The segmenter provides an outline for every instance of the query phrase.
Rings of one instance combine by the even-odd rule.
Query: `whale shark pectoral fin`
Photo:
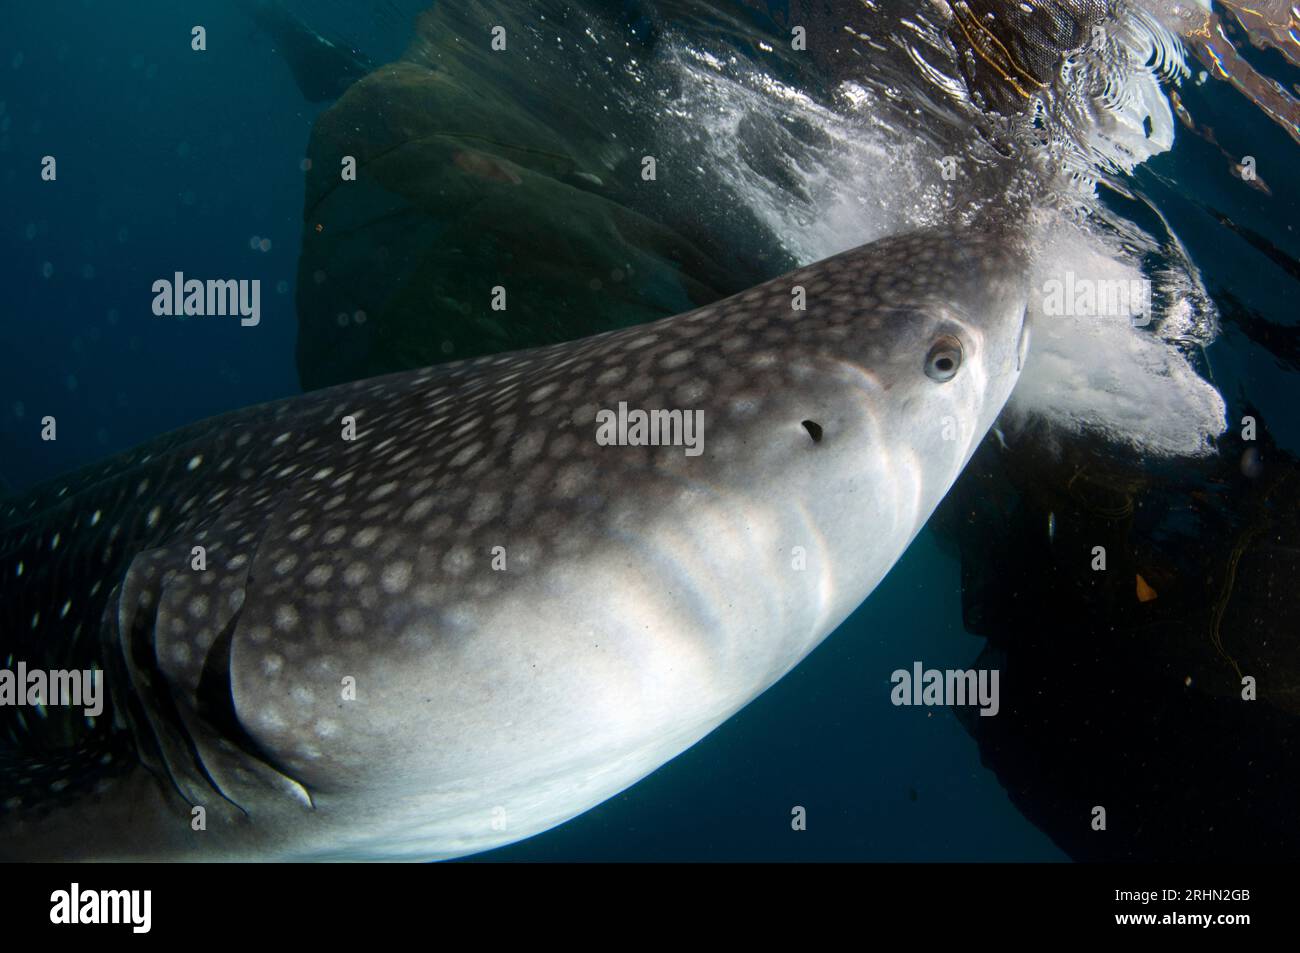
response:
[[[132,561],[115,600],[110,636],[117,647],[131,706],[128,716],[143,762],[158,776],[168,779],[190,806],[203,805],[234,818],[249,813],[249,806],[286,797],[311,808],[312,798],[303,786],[271,762],[245,732],[236,717],[230,691],[230,652],[258,542],[275,519],[251,533],[244,531],[244,523],[223,513],[214,526],[168,545],[139,553]],[[203,545],[208,556],[205,568],[195,568],[194,548]]]

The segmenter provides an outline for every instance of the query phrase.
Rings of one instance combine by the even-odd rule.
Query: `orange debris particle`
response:
[[[1145,580],[1140,574],[1136,574],[1136,594],[1139,602],[1145,603],[1156,599],[1158,594]]]

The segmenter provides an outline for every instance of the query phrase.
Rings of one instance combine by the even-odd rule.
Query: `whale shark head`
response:
[[[892,458],[895,486],[913,488],[918,498],[916,531],[951,485],[1005,405],[1026,358],[1030,335],[1024,250],[1000,231],[940,230],[901,236],[849,253],[849,261],[861,262],[861,278],[847,273],[841,301],[854,300],[852,314],[836,316],[848,345],[844,359],[861,373],[870,407],[867,440],[855,447],[873,468]],[[844,461],[850,473],[855,463]]]
[[[129,735],[139,769],[98,780],[91,795],[51,808],[12,798],[4,842],[22,856],[152,856],[430,859],[470,853],[532,835],[590,808],[680,753],[781,677],[863,601],[915,536],[993,422],[1014,386],[1025,347],[1026,274],[1020,249],[997,233],[949,228],[893,237],[839,255],[691,313],[570,343],[359,382],[215,418],[10,503],[0,515],[12,527],[0,537],[1,608],[18,642],[2,647],[28,659],[71,639],[71,625],[95,629],[118,735]]]

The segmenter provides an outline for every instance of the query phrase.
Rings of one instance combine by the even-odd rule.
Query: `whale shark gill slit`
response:
[[[205,588],[230,592],[221,611],[199,625],[183,614],[199,586],[183,567],[189,550],[179,547],[166,547],[140,553],[132,562],[118,599],[117,652],[111,646],[105,654],[122,662],[110,670],[110,684],[124,688],[114,694],[131,699],[128,718],[145,766],[172,787],[191,806],[210,803],[209,790],[241,814],[249,814],[248,802],[255,800],[270,780],[274,787],[292,790],[299,800],[311,805],[306,788],[247,732],[236,713],[231,683],[231,663],[234,638],[243,617],[243,585],[251,585],[255,576],[247,567],[234,572],[219,563],[205,571],[213,574]],[[249,777],[258,777],[261,783],[249,786]],[[174,636],[183,630],[183,644]],[[273,516],[266,525],[277,525]],[[208,540],[213,534],[200,532]]]
[[[213,645],[205,663],[197,694],[199,715],[216,734],[252,762],[260,764],[305,789],[277,759],[254,739],[241,722],[235,708],[231,676],[231,665],[234,636],[240,613],[236,613]]]
[[[128,617],[126,649],[134,690],[132,696],[133,729],[145,764],[163,777],[188,803],[195,804],[205,800],[195,780],[220,793],[219,787],[204,766],[196,745],[186,729],[178,705],[169,692],[158,665],[153,637],[157,625],[158,605],[157,600],[140,598]]]

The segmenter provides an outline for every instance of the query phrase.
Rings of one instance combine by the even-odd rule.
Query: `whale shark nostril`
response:
[[[810,420],[803,420],[802,425],[815,443],[820,442],[823,436],[823,429],[817,422]]]

